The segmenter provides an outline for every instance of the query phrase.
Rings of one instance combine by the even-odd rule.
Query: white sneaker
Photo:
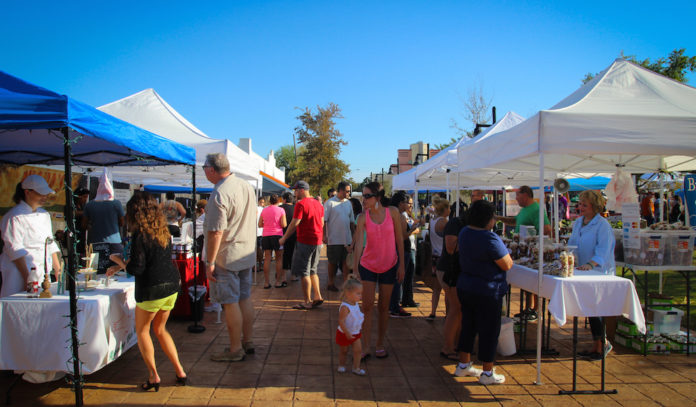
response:
[[[460,367],[460,363],[458,363],[454,374],[459,377],[470,376],[474,377],[478,377],[482,374],[482,370],[474,367],[472,363],[471,362],[467,368],[462,368]]]
[[[479,383],[484,385],[488,385],[501,384],[505,382],[505,376],[498,374],[495,373],[495,369],[493,369],[490,376],[485,373],[482,372],[479,378]]]
[[[347,370],[345,366],[343,366],[339,365],[337,368],[337,372],[341,373],[345,373]]]

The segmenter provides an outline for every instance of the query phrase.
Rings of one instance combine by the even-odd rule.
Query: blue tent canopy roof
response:
[[[20,165],[27,164],[63,164],[63,136],[60,129],[68,126],[74,164],[90,166],[157,165],[177,163],[195,164],[195,149],[168,140],[109,115],[81,102],[29,83],[4,72],[0,71],[0,162]]]

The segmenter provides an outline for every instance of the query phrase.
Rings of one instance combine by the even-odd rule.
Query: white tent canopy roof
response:
[[[486,139],[458,150],[458,171],[487,170],[539,172],[539,154],[544,153],[544,170],[546,175],[577,173],[612,173],[617,166],[623,166],[625,171],[636,173],[649,172],[660,169],[679,171],[696,169],[696,89],[667,78],[622,59],[617,59],[613,64],[575,92],[548,110],[543,110],[516,126]]]
[[[197,174],[196,181],[197,187],[208,187],[212,186],[207,180],[201,167],[207,154],[220,152],[225,154],[228,158],[232,172],[244,179],[251,181],[258,181],[260,177],[258,167],[248,155],[228,139],[212,139],[188,121],[169,105],[155,90],[151,88],[97,108],[102,111],[173,141],[192,147],[196,150]],[[168,166],[155,169],[139,168],[123,169],[113,169],[114,179],[124,182],[163,185],[190,186],[192,181],[190,172],[181,166]]]

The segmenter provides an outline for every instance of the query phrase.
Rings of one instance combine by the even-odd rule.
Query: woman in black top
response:
[[[174,306],[180,287],[180,280],[178,271],[174,266],[171,259],[171,240],[164,214],[153,197],[147,194],[136,194],[128,202],[126,216],[128,227],[132,234],[130,256],[126,268],[129,274],[135,275],[135,298],[136,302],[135,319],[138,344],[142,357],[149,370],[149,379],[140,387],[144,390],[154,389],[159,391],[160,381],[155,362],[153,343],[150,334],[151,324],[162,349],[174,366],[177,385],[186,385],[187,376],[179,360],[177,350],[172,338],[166,329],[166,324],[171,310]],[[113,266],[107,272],[112,276],[122,266]]]
[[[292,233],[284,243],[282,261],[283,265],[284,275],[286,277],[291,268],[294,249],[296,241],[296,233]],[[286,226],[289,225],[292,220],[294,212],[294,201],[293,194],[289,192],[285,192],[282,196],[284,203],[280,206],[285,210],[286,216]],[[292,281],[298,281],[297,277],[293,275],[292,277]],[[283,230],[283,234],[287,231],[287,226]]]

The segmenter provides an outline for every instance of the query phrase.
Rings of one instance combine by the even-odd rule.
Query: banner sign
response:
[[[696,175],[690,174],[685,176],[684,181],[685,208],[686,210],[686,224],[690,226],[692,229],[696,229]]]
[[[624,203],[622,206],[623,241],[624,248],[641,249],[639,234],[641,218],[640,217],[640,206],[636,203]]]

